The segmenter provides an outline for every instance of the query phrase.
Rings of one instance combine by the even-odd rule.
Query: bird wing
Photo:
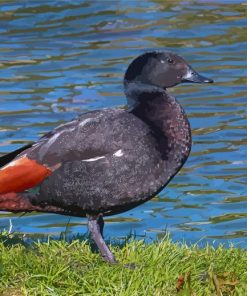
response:
[[[103,110],[84,113],[77,119],[59,126],[49,133],[45,135],[33,145],[26,147],[27,149],[22,148],[18,149],[16,153],[12,152],[9,157],[4,155],[3,163],[7,165],[0,168],[0,194],[12,192],[21,192],[34,187],[38,185],[54,171],[65,163],[78,160],[90,160],[102,157],[110,153],[114,153],[124,145],[125,140],[128,139],[125,132],[126,126],[131,126],[130,120],[134,120],[128,112],[117,109]],[[135,121],[131,127],[138,129],[138,125]],[[130,134],[138,134],[133,129]],[[141,128],[139,128],[138,133],[142,133]],[[8,159],[12,160],[6,164]],[[17,153],[17,157],[13,158]],[[130,131],[127,130],[128,135]]]

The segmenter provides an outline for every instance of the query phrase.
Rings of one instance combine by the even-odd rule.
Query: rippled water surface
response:
[[[126,105],[122,89],[122,78],[128,64],[133,58],[148,49],[165,49],[172,50],[184,56],[198,71],[215,80],[214,85],[181,85],[171,90],[184,107],[191,123],[193,135],[193,147],[191,156],[182,170],[159,196],[137,208],[120,215],[107,218],[105,232],[108,237],[122,237],[132,233],[149,239],[160,238],[169,229],[174,240],[198,241],[203,238],[211,241],[240,243],[247,246],[247,113],[247,5],[245,1],[148,1],[32,1],[0,1],[0,152],[4,154],[38,138],[56,126],[73,118],[80,112],[106,107]],[[21,216],[2,213],[0,220],[0,229],[9,229],[10,219],[14,230],[34,235],[49,234],[59,234],[64,231],[74,234],[86,232],[86,220],[49,214],[38,214]]]

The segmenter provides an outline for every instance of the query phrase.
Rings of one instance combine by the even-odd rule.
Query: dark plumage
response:
[[[129,110],[113,109],[105,109],[86,113],[81,115],[76,119],[58,127],[33,144],[17,150],[0,158],[0,210],[19,211],[32,211],[53,212],[62,214],[89,218],[89,229],[104,258],[109,262],[116,262],[114,257],[102,239],[103,225],[103,216],[123,212],[136,206],[148,200],[164,188],[171,179],[180,169],[189,155],[191,147],[191,134],[188,120],[180,104],[167,92],[167,88],[186,81],[202,83],[208,83],[213,81],[197,74],[180,56],[173,53],[160,51],[145,53],[134,60],[127,69],[124,79],[125,92],[129,105]]]

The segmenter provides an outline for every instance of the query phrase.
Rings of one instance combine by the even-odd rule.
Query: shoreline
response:
[[[153,295],[191,295],[196,296],[203,295],[245,295],[247,288],[247,250],[233,247],[226,248],[222,246],[215,248],[209,245],[203,248],[193,245],[189,246],[183,243],[173,243],[168,236],[157,243],[146,244],[142,241],[132,240],[124,244],[110,246],[119,263],[115,265],[110,265],[104,262],[99,254],[92,251],[88,240],[73,239],[70,243],[63,240],[53,240],[48,238],[47,242],[37,241],[27,245],[18,234],[9,234],[5,232],[0,235],[1,260],[0,265],[0,294],[5,296],[24,295],[91,295],[95,296],[100,295]]]

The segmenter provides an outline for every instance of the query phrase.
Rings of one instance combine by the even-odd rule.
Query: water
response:
[[[247,171],[247,85],[247,6],[245,1],[168,1],[110,1],[39,1],[1,1],[0,8],[0,149],[2,155],[36,139],[56,126],[73,118],[80,112],[106,107],[121,106],[126,103],[122,90],[122,82],[123,74],[129,62],[145,50],[166,48],[182,55],[201,73],[215,80],[214,85],[181,85],[171,90],[185,108],[191,123],[193,135],[193,147],[191,155],[185,166],[164,191],[157,197],[141,206],[120,215],[107,218],[105,232],[107,237],[123,237],[133,232],[139,237],[145,237],[149,240],[162,237],[168,229],[174,240],[184,240],[192,242],[202,239],[217,243],[222,242],[231,242],[247,246],[247,195],[246,191]],[[31,236],[38,236],[50,234],[57,235],[66,230],[69,234],[86,233],[86,220],[49,214],[17,215],[2,213],[0,220],[0,229],[9,229],[10,218],[13,225],[13,231],[19,231]]]

